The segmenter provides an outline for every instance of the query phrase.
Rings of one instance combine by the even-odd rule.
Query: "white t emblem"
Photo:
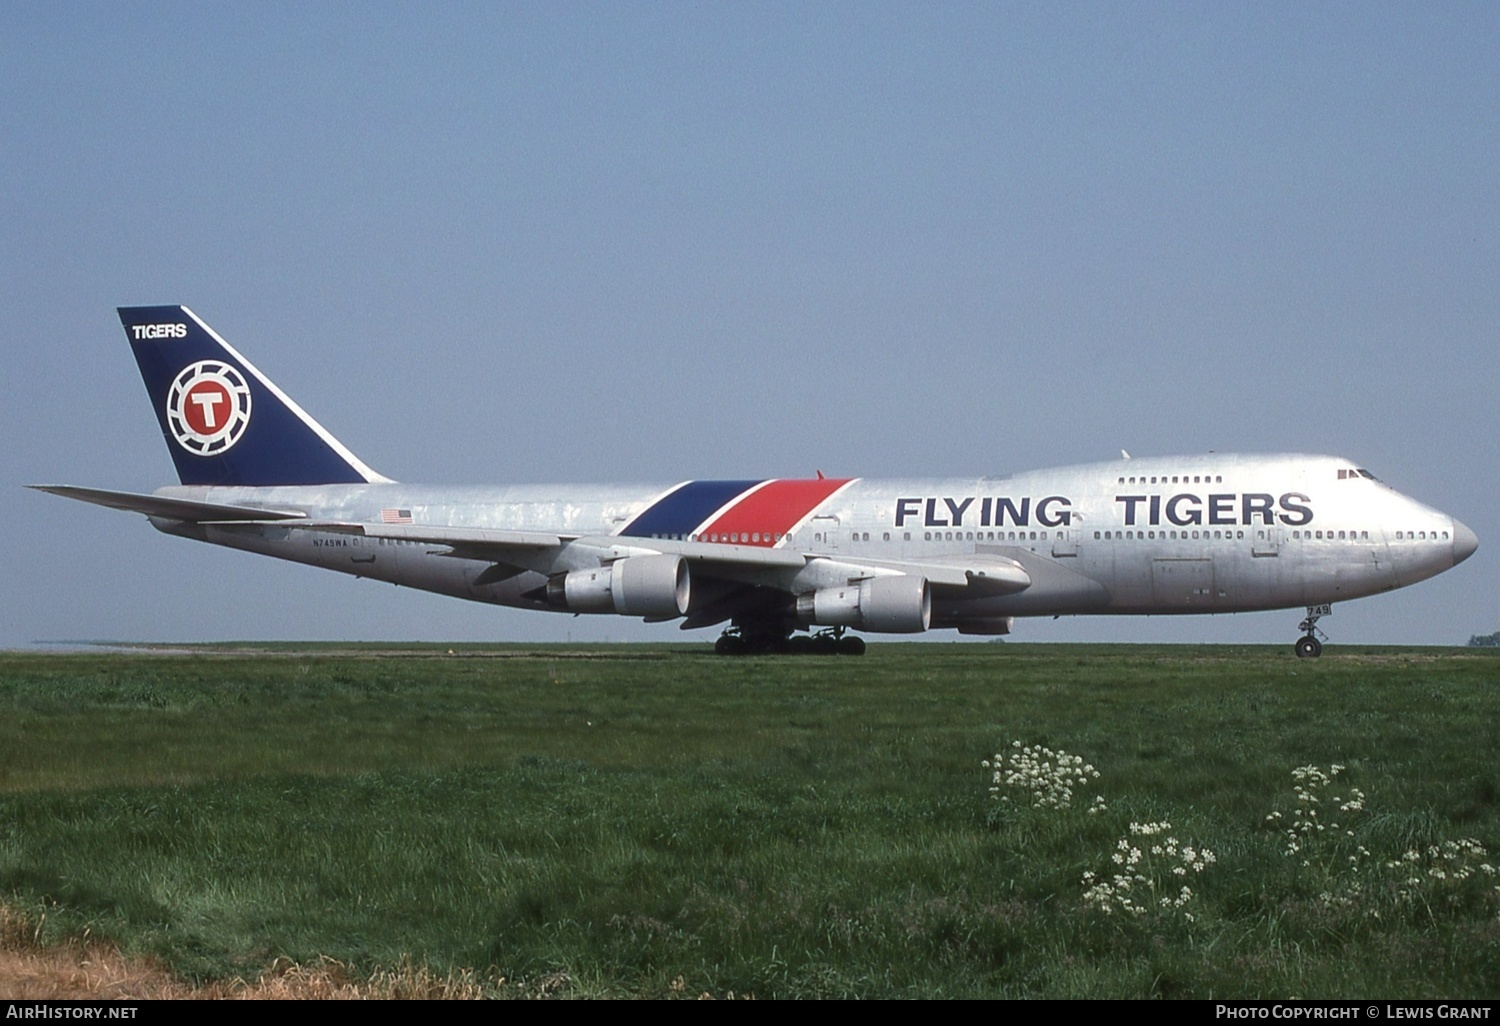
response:
[[[215,360],[204,360],[186,367],[174,379],[167,398],[166,409],[168,423],[178,444],[196,456],[218,456],[234,445],[242,436],[250,418],[251,394],[243,375],[229,364]]]

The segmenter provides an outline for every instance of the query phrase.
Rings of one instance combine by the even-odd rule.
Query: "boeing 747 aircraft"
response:
[[[949,628],[963,634],[1006,635],[1016,616],[1218,613],[1305,607],[1295,654],[1312,658],[1322,653],[1317,622],[1331,604],[1404,587],[1452,568],[1477,550],[1477,536],[1457,519],[1396,492],[1350,460],[1316,455],[1202,455],[1113,461],[995,478],[870,480],[856,478],[693,480],[664,485],[441,487],[402,485],[373,471],[185,306],[120,308],[119,314],[182,483],[146,494],[57,485],[32,486],[53,494],[143,514],[162,532],[472,600],[545,611],[632,616],[693,629],[728,624],[715,649],[723,654],[808,649],[861,654],[865,642],[848,630],[902,635]]]

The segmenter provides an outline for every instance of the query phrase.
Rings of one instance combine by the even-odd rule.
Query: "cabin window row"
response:
[[[1014,541],[1039,540],[1048,540],[1048,531],[1039,531],[1028,531],[935,531],[924,532],[924,540],[931,541]],[[1061,540],[1066,537],[1066,532],[1058,531],[1055,536]]]
[[[667,540],[719,543],[766,543],[779,542],[786,536],[781,533],[761,532],[707,532],[700,534],[652,534],[652,539]]]
[[[1127,531],[1094,531],[1095,540],[1189,540],[1195,539],[1208,540],[1225,540],[1244,539],[1245,531],[1210,531],[1206,530],[1182,531],[1155,530],[1149,531],[1143,530]]]
[[[1129,484],[1196,484],[1223,483],[1222,475],[1185,475],[1169,475],[1118,477],[1118,484],[1122,485]]]
[[[1094,531],[1095,540],[1225,540],[1244,539],[1245,531]],[[936,532],[928,531],[923,533],[926,541],[1005,541],[1048,540],[1048,531],[1020,531]],[[765,532],[687,534],[686,535],[654,534],[655,539],[720,543],[779,543],[785,534]],[[1290,533],[1293,540],[1369,540],[1369,531],[1295,530]],[[1396,540],[1449,540],[1449,532],[1425,531],[1396,531]],[[851,532],[851,541],[871,541],[870,532]],[[416,544],[408,541],[379,539],[379,544]],[[881,541],[891,541],[890,532],[883,532]],[[911,541],[911,532],[903,532],[903,540]],[[1067,533],[1060,531],[1055,533],[1058,539],[1064,539]],[[823,542],[824,535],[820,533],[814,535],[816,541]],[[1258,532],[1258,537],[1264,537],[1264,532]]]

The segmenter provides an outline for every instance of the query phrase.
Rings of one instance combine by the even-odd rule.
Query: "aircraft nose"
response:
[[[1453,523],[1453,561],[1455,565],[1463,561],[1475,552],[1478,546],[1478,538],[1472,530],[1455,519]]]

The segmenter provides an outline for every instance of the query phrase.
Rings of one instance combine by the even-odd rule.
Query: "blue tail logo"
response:
[[[118,311],[183,485],[258,486],[385,482],[389,480],[368,467],[185,306],[125,307]]]

